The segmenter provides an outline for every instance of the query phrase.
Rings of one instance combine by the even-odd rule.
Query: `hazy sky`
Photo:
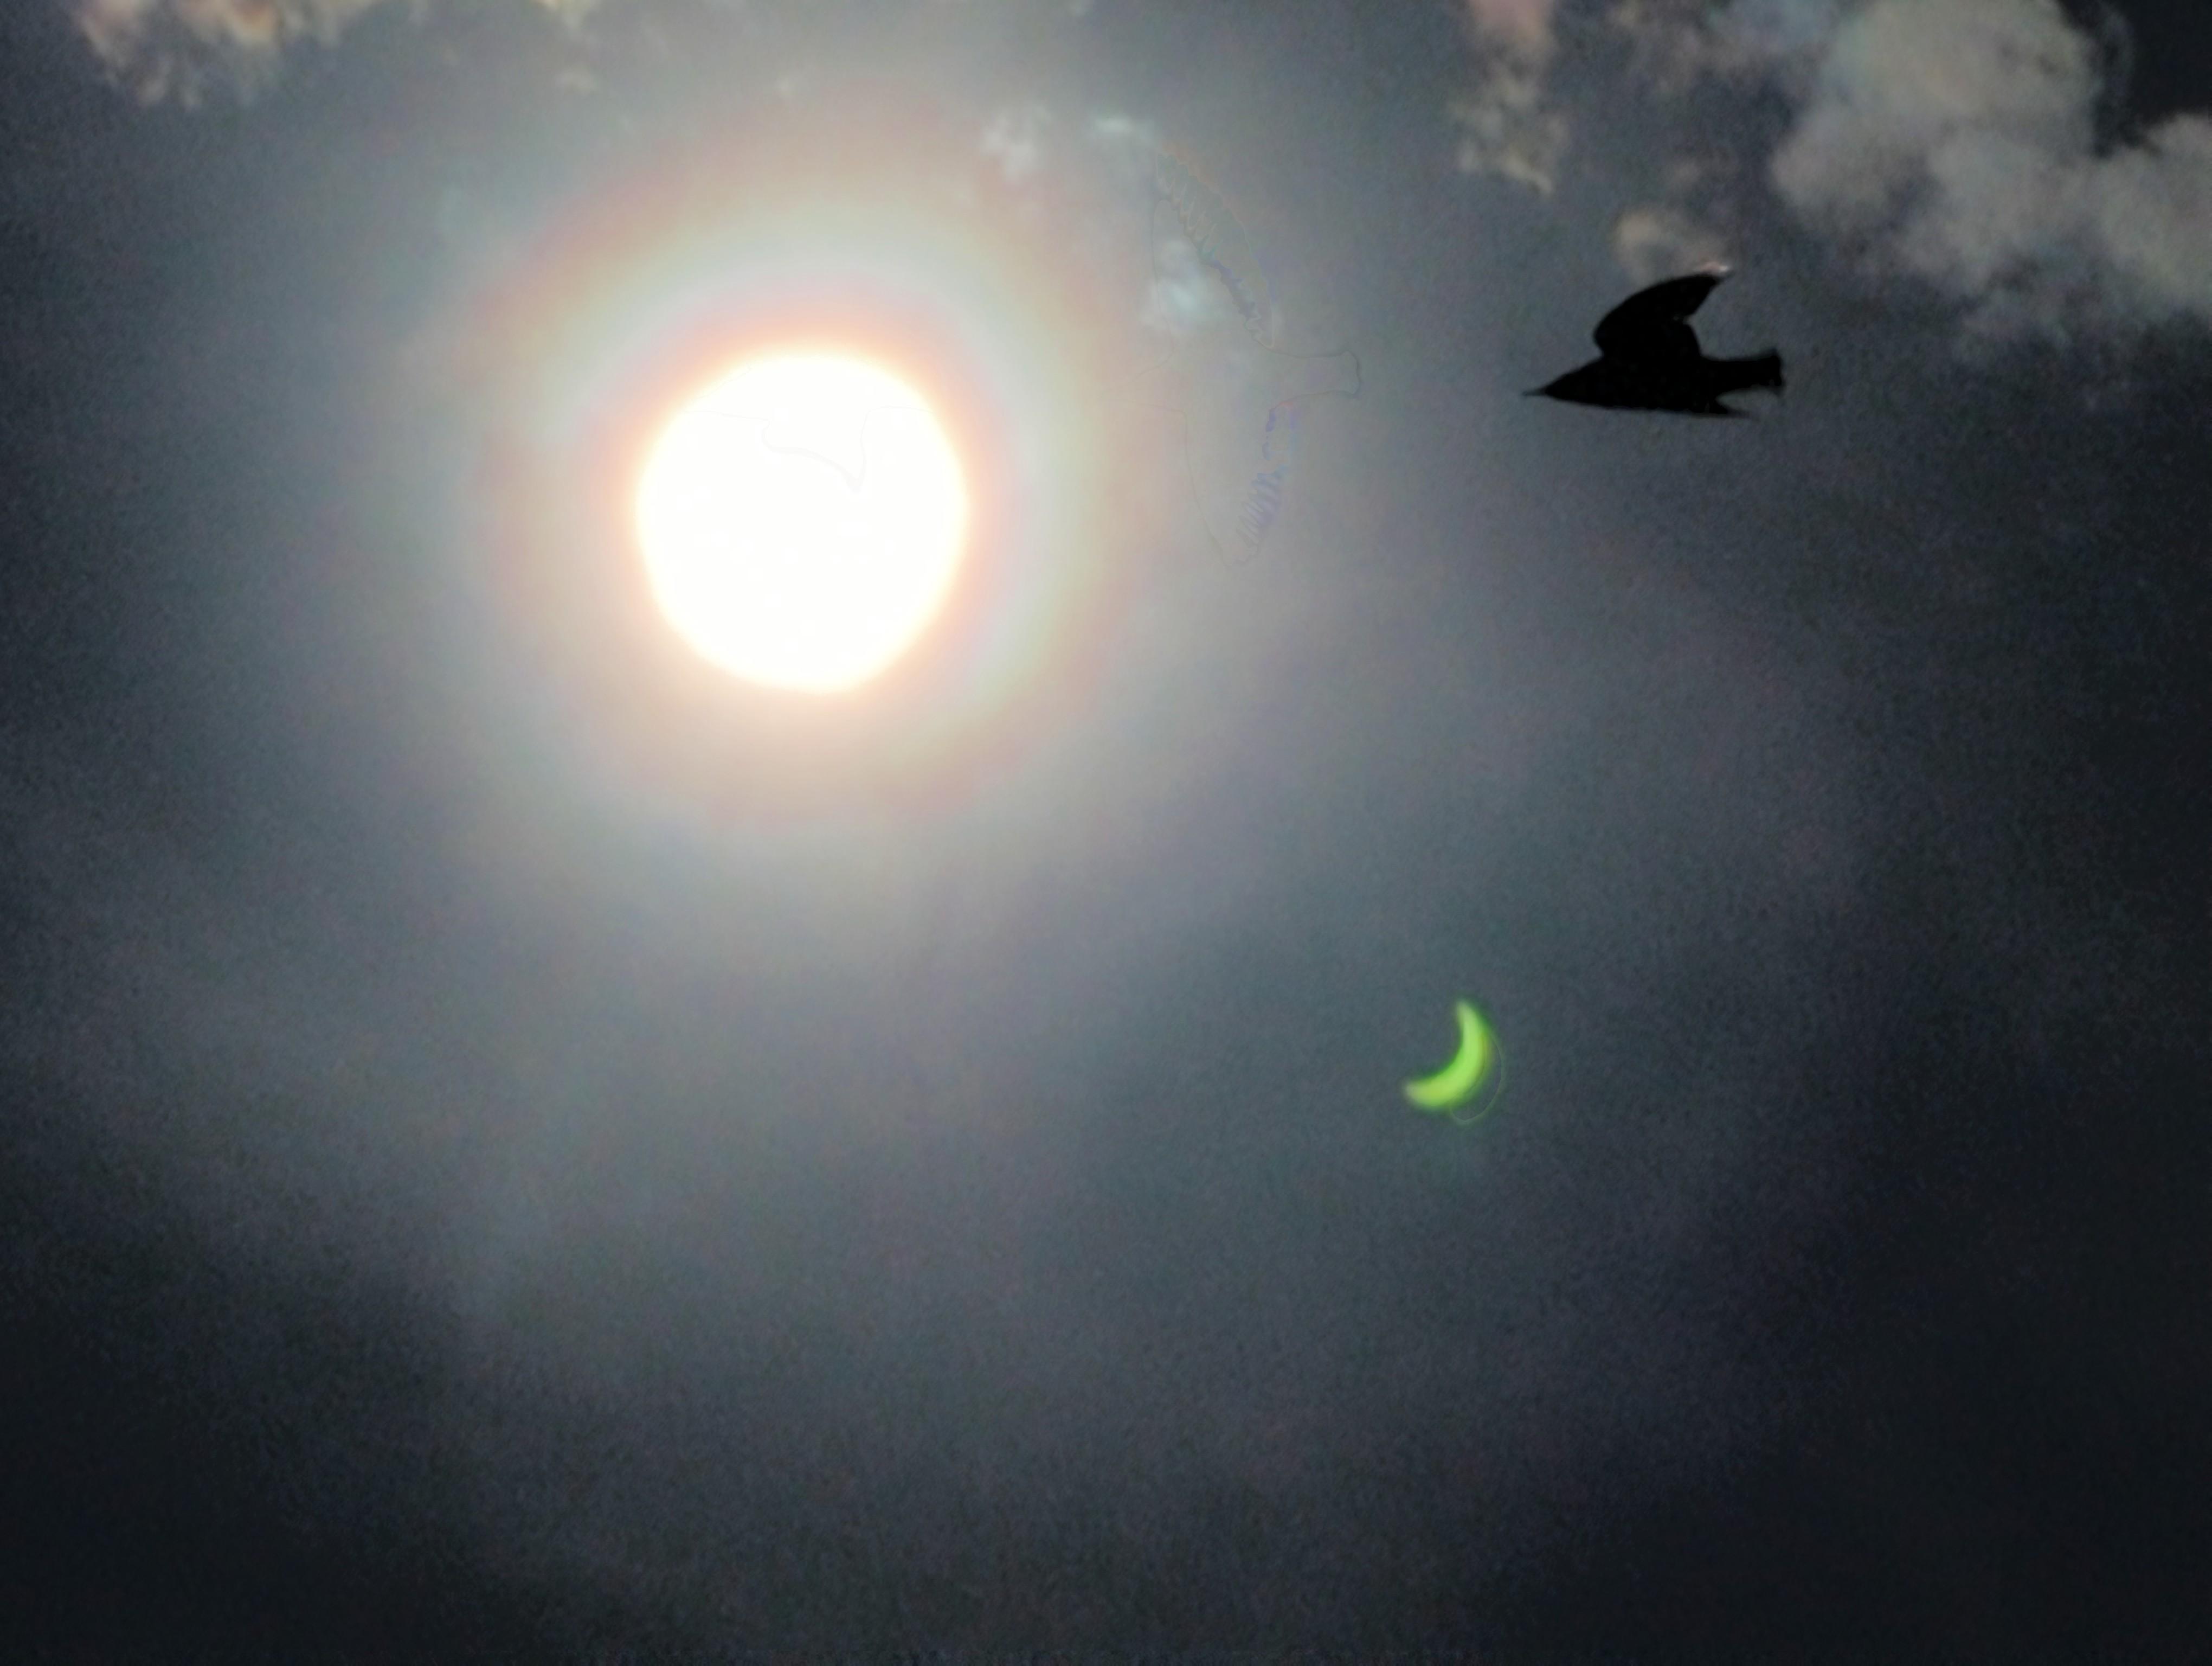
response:
[[[8,1474],[0,1653],[66,1662],[1431,1654],[1521,1660],[2196,1659],[2212,1620],[2212,1187],[2206,394],[2212,393],[2212,33],[2193,0],[1483,0],[1421,5],[71,0],[0,14],[0,1170]],[[915,347],[968,423],[991,538],[963,611],[916,669],[830,717],[720,684],[646,614],[619,523],[626,462],[654,411],[763,320],[833,318]],[[1782,350],[1790,386],[1735,423],[1621,415],[1520,397],[1587,357],[1596,318],[1639,283],[1714,258],[1736,269],[1697,319],[1710,351]],[[1218,187],[1267,278],[1267,352],[1147,196],[1164,147]],[[1495,1116],[1464,1130],[1412,1114],[1398,1085],[1442,1060],[1462,995],[1493,1018],[1510,1073]],[[1273,402],[1345,385],[1340,345],[1359,356],[1358,395],[1305,399],[1282,520],[1251,561],[1231,532]]]

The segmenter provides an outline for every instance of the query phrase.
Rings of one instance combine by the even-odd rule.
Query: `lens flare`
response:
[[[1462,999],[1455,1005],[1461,1040],[1454,1059],[1436,1073],[1404,1083],[1406,1100],[1419,1111],[1447,1116],[1462,1125],[1480,1120],[1495,1107],[1503,1080],[1503,1057],[1490,1025],[1472,1004]]]

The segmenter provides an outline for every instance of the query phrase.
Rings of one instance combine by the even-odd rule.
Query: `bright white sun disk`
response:
[[[635,489],[635,528],[653,595],[679,635],[711,662],[754,684],[818,694],[849,690],[883,671],[917,639],[942,606],[959,564],[968,526],[967,489],[957,458],[932,410],[908,385],[860,358],[811,353],[760,357],[738,365],[683,405],[654,442]]]

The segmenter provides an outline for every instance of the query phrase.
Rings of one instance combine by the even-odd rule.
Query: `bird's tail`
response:
[[[1777,350],[1742,358],[1711,360],[1723,393],[1761,388],[1780,392],[1785,385],[1783,359]]]

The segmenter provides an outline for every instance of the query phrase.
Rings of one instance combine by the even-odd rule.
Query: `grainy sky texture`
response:
[[[1457,7],[1293,4],[81,0],[0,9],[0,1415],[9,1432],[0,1658],[112,1663],[1177,1657],[2183,1662],[2212,1630],[2212,1056],[2211,723],[2212,31],[2194,0],[1474,0]],[[653,420],[750,340],[839,330],[919,369],[965,441],[981,504],[975,565],[945,630],[879,690],[828,709],[750,696],[690,658],[646,605],[622,514]],[[1534,401],[1634,284],[1717,258],[1735,268],[1695,320],[1710,352],[1782,351],[1789,389],[1710,423]],[[1496,1114],[1471,1129],[1413,1114],[1399,1084],[1440,1063],[1461,997],[1493,1020],[1509,1072]],[[1249,559],[1237,515],[1285,400],[1298,421],[1280,520]],[[1200,252],[1149,188],[1163,155],[1207,182],[1237,223]]]

